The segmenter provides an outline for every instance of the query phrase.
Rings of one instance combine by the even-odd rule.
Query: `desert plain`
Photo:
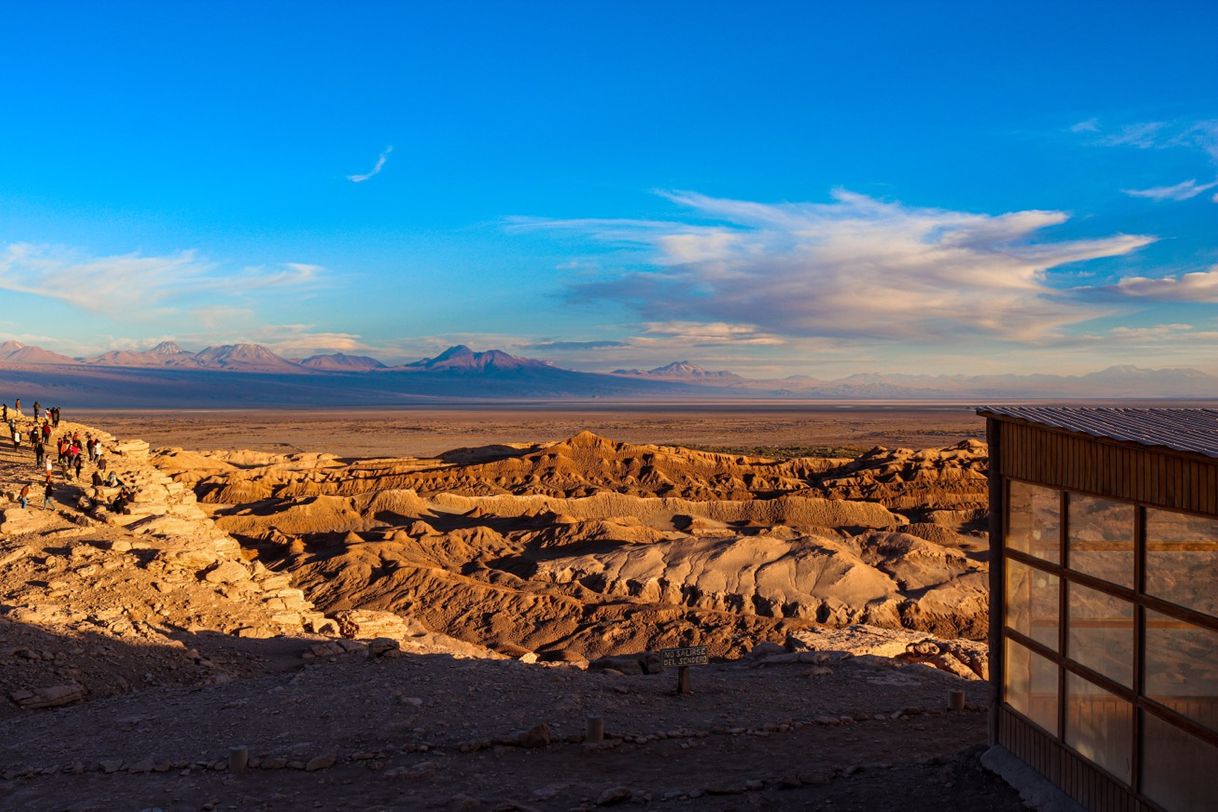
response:
[[[378,411],[83,412],[67,414],[61,431],[101,437],[111,470],[136,494],[126,513],[111,510],[109,489],[65,478],[48,510],[12,501],[20,484],[41,482],[28,447],[0,449],[4,491],[0,552],[0,793],[5,808],[539,809],[646,808],[1021,809],[1018,795],[979,765],[987,711],[986,458],[982,422],[966,408],[598,406]],[[660,650],[705,646],[711,663],[693,668],[691,694],[678,695]],[[964,709],[947,709],[952,692],[963,692]]]
[[[737,403],[697,406],[622,401],[595,405],[546,403],[506,406],[395,409],[119,410],[83,409],[75,413],[80,420],[103,426],[120,435],[141,437],[155,446],[175,446],[203,450],[244,449],[273,452],[316,451],[345,457],[432,456],[461,447],[558,441],[585,430],[620,441],[739,451],[770,449],[787,457],[798,451],[844,447],[860,451],[876,446],[937,447],[984,436],[984,421],[968,405],[866,405],[767,403]]]

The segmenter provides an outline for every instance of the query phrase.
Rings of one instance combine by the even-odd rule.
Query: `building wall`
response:
[[[1218,809],[1218,462],[1090,438],[1050,429],[990,418],[988,433],[991,446],[991,672],[998,701],[991,716],[991,735],[1087,807],[1102,810],[1169,809]]]

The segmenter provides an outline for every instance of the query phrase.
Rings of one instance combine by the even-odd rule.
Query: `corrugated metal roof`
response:
[[[1196,408],[1044,407],[998,406],[977,408],[978,415],[1014,419],[1094,436],[1218,458],[1218,409]]]

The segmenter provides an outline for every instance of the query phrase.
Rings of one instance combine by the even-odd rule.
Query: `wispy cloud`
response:
[[[628,342],[613,340],[544,340],[521,345],[521,349],[528,351],[558,351],[562,352],[573,351],[599,350],[621,348],[629,346]]]
[[[1114,129],[1102,127],[1095,118],[1070,126],[1071,132],[1087,136],[1089,144],[1107,147],[1126,147],[1144,150],[1161,150],[1178,149],[1198,151],[1205,154],[1211,164],[1218,165],[1218,119],[1167,122],[1161,121],[1127,123]],[[1181,183],[1143,189],[1122,189],[1126,195],[1160,201],[1181,201],[1190,199],[1205,191],[1218,185],[1218,181],[1207,184],[1197,184],[1194,178]],[[1218,203],[1218,194],[1211,199]]]
[[[1133,276],[1120,279],[1112,290],[1125,296],[1166,301],[1218,303],[1218,266],[1214,266],[1210,270],[1156,278]]]
[[[651,323],[753,324],[759,337],[833,337],[934,340],[935,336],[980,335],[1032,341],[1105,312],[1050,283],[1050,271],[1069,263],[1127,254],[1155,240],[1150,236],[1121,234],[1085,240],[1035,240],[1039,230],[1068,221],[1064,212],[1031,210],[992,215],[912,207],[838,189],[829,203],[765,203],[717,198],[690,192],[667,193],[667,197],[693,214],[699,223],[612,220],[512,221],[515,228],[576,229],[600,240],[649,248],[649,268],[614,272],[595,280],[570,283],[573,299],[597,298],[626,304]]]
[[[1148,149],[1163,145],[1163,140],[1162,134],[1166,126],[1165,122],[1142,122],[1125,125],[1114,131],[1107,131],[1097,139],[1097,143],[1106,146],[1128,146],[1143,149]],[[1098,121],[1097,126],[1089,130],[1084,130],[1081,132],[1099,132]]]
[[[379,174],[386,164],[389,156],[393,150],[393,146],[389,145],[379,155],[373,167],[369,172],[362,174],[352,174],[347,176],[348,180],[354,183],[363,183]]]
[[[636,344],[655,343],[655,339],[673,340],[691,347],[734,346],[773,346],[787,343],[781,337],[764,332],[757,325],[722,322],[669,321],[665,322],[648,322],[643,325],[643,334],[634,340]]]
[[[1218,180],[1199,185],[1195,179],[1190,179],[1170,186],[1153,187],[1145,189],[1123,189],[1123,193],[1132,197],[1145,198],[1160,201],[1181,201],[1191,199],[1212,188],[1218,186]]]
[[[125,319],[138,319],[172,310],[174,305],[205,295],[223,299],[239,298],[251,292],[271,288],[298,286],[315,281],[323,271],[320,266],[294,262],[282,263],[272,266],[248,266],[235,270],[188,250],[166,255],[133,254],[90,256],[80,250],[59,246],[13,243],[0,247],[0,289],[61,301],[84,311]]]

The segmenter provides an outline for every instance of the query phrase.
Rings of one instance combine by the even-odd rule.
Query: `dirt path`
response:
[[[272,675],[194,690],[161,689],[0,723],[0,790],[7,808],[204,808],[208,803],[227,808],[410,808],[563,809],[613,803],[719,809],[816,806],[829,801],[834,809],[875,809],[879,798],[902,799],[901,808],[1018,809],[1013,792],[957,752],[985,740],[984,687],[918,666],[900,667],[860,657],[825,667],[794,664],[753,668],[727,664],[699,669],[691,697],[671,695],[672,675],[634,676],[433,656],[347,661],[310,666],[293,675]],[[600,748],[580,743],[588,715],[603,718],[608,739]],[[238,775],[225,770],[229,748],[245,745],[256,766]],[[950,687],[964,687],[975,706],[957,714],[942,710]],[[544,724],[548,734],[532,733],[534,747],[520,746],[522,732]]]

